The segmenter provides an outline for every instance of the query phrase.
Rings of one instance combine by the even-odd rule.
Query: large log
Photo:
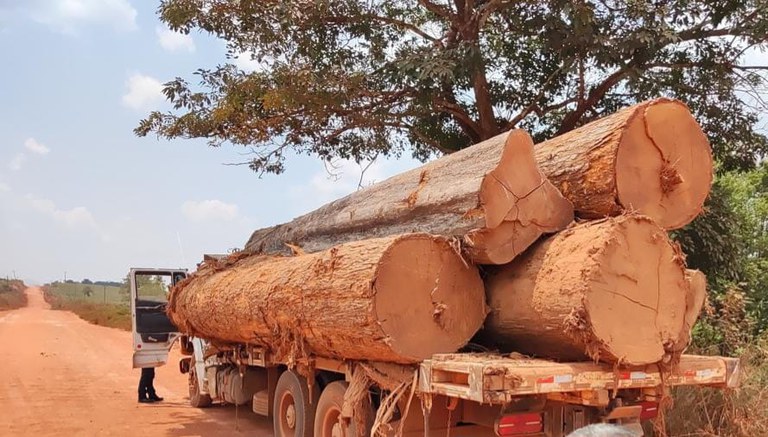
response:
[[[452,352],[463,346],[481,326],[486,314],[483,284],[476,267],[466,264],[447,239],[424,234],[409,234],[342,244],[324,252],[294,256],[236,256],[224,262],[212,261],[203,264],[196,273],[172,290],[168,313],[175,324],[184,332],[220,343],[245,343],[269,347],[276,356],[288,361],[313,355],[336,358],[405,363],[417,362],[439,352]]]
[[[616,215],[625,210],[636,211],[649,216],[665,229],[674,229],[682,227],[698,215],[709,192],[713,175],[711,149],[705,134],[682,102],[669,99],[657,99],[631,106],[565,134],[536,145],[535,153],[538,164],[549,179],[573,204],[578,216],[589,219]]]
[[[690,343],[692,330],[701,312],[707,297],[707,282],[706,277],[703,272],[696,270],[686,270],[686,277],[689,287],[686,297],[686,309],[683,328],[676,346],[676,350],[683,351]]]
[[[491,310],[480,338],[490,346],[500,347],[502,351],[515,351],[546,358],[565,360],[579,360],[587,356],[596,360],[634,365],[671,361],[677,357],[687,308],[688,283],[682,255],[663,230],[645,216],[623,216],[579,224],[536,244],[510,264],[496,268],[486,281],[486,290]]]
[[[252,253],[289,253],[288,244],[299,247],[305,252],[316,252],[340,243],[411,232],[422,232],[450,236],[463,236],[464,246],[472,260],[479,263],[502,264],[510,261],[544,233],[557,231],[568,225],[573,219],[573,208],[539,171],[533,156],[533,144],[529,135],[521,130],[513,130],[351,194],[285,224],[255,231],[245,246],[245,251]]]

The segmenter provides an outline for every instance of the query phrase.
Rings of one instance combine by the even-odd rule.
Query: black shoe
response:
[[[150,395],[149,398],[150,401],[153,402],[159,402],[164,400],[165,399],[156,395]]]
[[[137,400],[139,401],[137,402],[142,403],[153,403],[154,401],[154,400],[147,398],[141,398]]]

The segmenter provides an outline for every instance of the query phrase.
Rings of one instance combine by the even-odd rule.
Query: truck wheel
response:
[[[196,373],[194,362],[190,362],[190,369],[188,374],[189,378],[189,397],[191,406],[197,408],[204,408],[210,406],[212,403],[212,399],[210,395],[200,393],[200,389]]]
[[[355,421],[353,420],[348,424],[343,424],[340,419],[344,396],[348,386],[347,382],[339,381],[335,381],[326,386],[321,395],[317,405],[317,410],[314,423],[314,437],[357,437],[357,433]]]
[[[316,389],[311,403],[306,379],[291,369],[282,373],[276,385],[273,410],[273,423],[275,437],[313,437],[313,424],[319,396]]]

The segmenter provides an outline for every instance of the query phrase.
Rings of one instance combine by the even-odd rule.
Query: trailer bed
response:
[[[582,392],[594,392],[600,390],[639,389],[665,386],[692,385],[734,387],[738,385],[739,359],[714,356],[683,355],[678,365],[668,371],[663,371],[657,364],[638,367],[616,367],[607,364],[590,362],[560,363],[544,360],[486,354],[444,354],[434,356],[421,364],[419,388],[421,392],[448,396],[486,404],[503,404],[518,396]]]

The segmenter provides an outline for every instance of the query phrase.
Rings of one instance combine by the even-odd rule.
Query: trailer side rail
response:
[[[482,403],[503,404],[518,396],[581,392],[592,392],[600,390],[653,388],[662,386],[695,385],[734,387],[738,385],[739,371],[739,360],[734,358],[683,355],[678,365],[670,371],[664,372],[656,365],[626,368],[591,362],[563,363],[534,359],[506,357],[488,354],[446,354],[434,356],[420,365],[420,392],[443,395]]]

